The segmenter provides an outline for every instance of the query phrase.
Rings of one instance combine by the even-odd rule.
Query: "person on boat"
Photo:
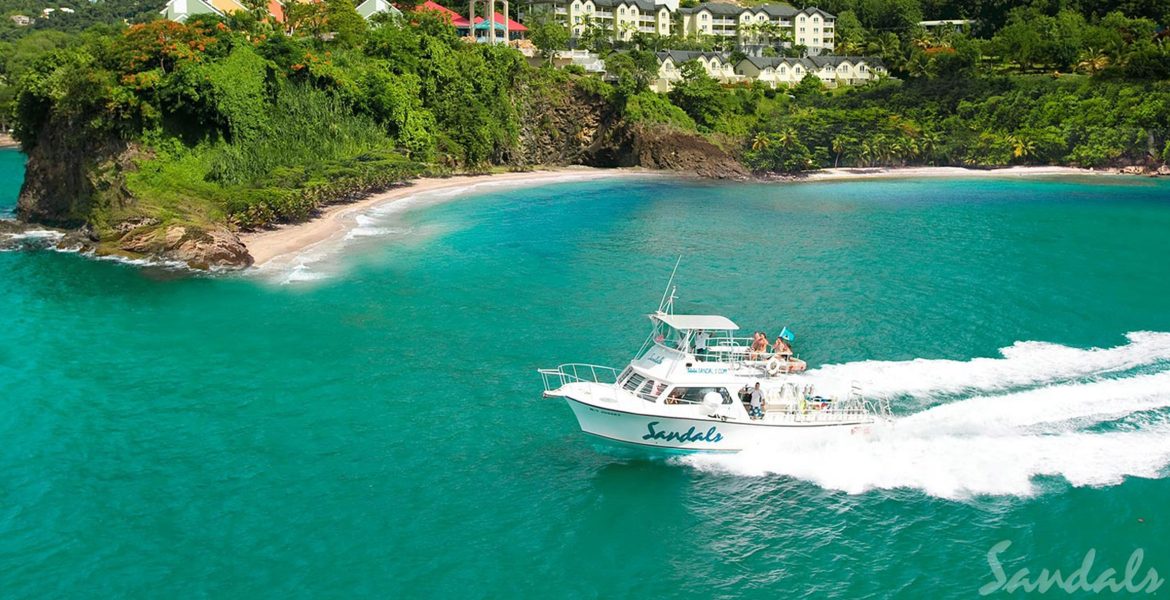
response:
[[[776,338],[773,348],[774,356],[787,364],[789,372],[800,372],[804,371],[807,365],[804,361],[793,357],[793,351],[791,345],[782,335]]]
[[[695,355],[698,357],[702,357],[706,355],[707,344],[710,336],[709,333],[704,330],[699,330],[695,337]]]
[[[762,419],[764,404],[763,393],[760,387],[760,383],[756,382],[754,387],[751,391],[750,398],[751,398],[750,403],[749,417],[753,420]]]
[[[749,360],[758,360],[768,351],[769,342],[766,333],[762,332],[757,332],[757,336],[751,348],[751,352],[749,356]]]

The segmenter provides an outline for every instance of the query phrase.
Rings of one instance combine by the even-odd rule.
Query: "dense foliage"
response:
[[[11,38],[0,57],[0,110],[28,151],[34,151],[46,131],[66,129],[78,140],[123,139],[137,149],[136,170],[127,176],[127,188],[140,201],[131,207],[107,205],[91,218],[99,225],[132,216],[127,209],[195,223],[231,220],[244,228],[307,217],[320,205],[381,189],[422,170],[479,169],[515,163],[525,98],[559,96],[567,83],[609,103],[606,113],[630,124],[644,124],[703,134],[757,170],[789,172],[830,166],[1067,164],[1101,166],[1166,160],[1170,114],[1170,47],[1162,28],[1167,0],[1131,7],[1123,0],[1108,2],[977,0],[991,15],[973,32],[919,27],[921,18],[967,16],[966,4],[947,0],[830,0],[821,5],[838,13],[839,52],[878,55],[897,77],[864,88],[829,89],[813,75],[789,89],[720,84],[695,63],[682,65],[683,79],[666,95],[648,90],[658,71],[654,51],[662,47],[713,47],[713,40],[665,38],[637,33],[630,42],[611,43],[591,24],[582,43],[602,51],[610,73],[603,79],[575,68],[560,72],[528,65],[514,48],[465,42],[436,14],[413,11],[404,22],[381,17],[370,24],[357,15],[350,0],[289,4],[287,24],[272,24],[261,5],[225,18],[195,16],[185,24],[156,20],[118,26],[100,25],[77,34],[36,25]],[[545,64],[568,33],[551,23],[533,23],[532,32]],[[145,19],[141,4],[106,4],[128,20]]]
[[[464,43],[438,16],[425,12],[412,16],[412,24],[389,23],[369,29],[347,1],[321,4],[321,14],[304,16],[299,31],[290,36],[261,19],[241,15],[242,23],[199,15],[184,24],[161,20],[131,26],[115,34],[94,34],[53,41],[19,71],[19,92],[15,98],[16,134],[29,152],[35,149],[41,132],[54,127],[80,127],[86,139],[109,137],[140,142],[149,156],[129,178],[130,191],[170,217],[199,221],[229,217],[245,228],[279,220],[303,218],[321,204],[392,184],[432,163],[440,167],[476,168],[505,161],[516,142],[519,121],[510,94],[528,71],[518,53],[506,48]],[[329,37],[309,33],[317,27],[331,31]]]

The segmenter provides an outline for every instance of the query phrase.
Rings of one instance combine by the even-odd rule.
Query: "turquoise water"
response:
[[[1144,549],[1144,565],[1169,574],[1170,335],[1170,224],[1170,184],[1139,179],[878,181],[756,186],[645,179],[563,183],[524,190],[496,189],[454,202],[366,213],[346,245],[255,277],[192,277],[47,251],[0,252],[0,307],[5,333],[0,359],[0,597],[503,597],[970,597],[993,578],[985,555],[1001,539],[1014,543],[1003,555],[1009,575],[1020,567],[1072,570],[1095,548],[1094,576],[1108,566],[1121,572],[1134,549]],[[542,400],[536,368],[575,360],[619,365],[640,345],[674,259],[681,253],[679,309],[719,311],[749,328],[794,329],[799,352],[822,374],[852,378],[891,398],[899,418],[894,434],[878,440],[716,457],[665,458],[615,453],[584,438],[564,404]],[[4,203],[13,203],[20,160],[1,152]]]

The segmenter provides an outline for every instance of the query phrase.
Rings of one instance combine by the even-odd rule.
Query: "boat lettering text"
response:
[[[659,421],[652,421],[647,424],[648,433],[641,437],[645,440],[657,440],[687,442],[708,442],[712,443],[719,442],[723,437],[714,426],[710,427],[705,433],[696,431],[695,427],[690,427],[686,432],[656,430],[654,426],[659,425]]]

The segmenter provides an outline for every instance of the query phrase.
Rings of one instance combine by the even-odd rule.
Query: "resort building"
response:
[[[823,55],[804,58],[770,57],[748,57],[738,63],[735,67],[736,72],[744,77],[763,82],[773,88],[796,85],[808,74],[816,76],[829,88],[844,86],[862,85],[888,75],[888,71],[880,59],[872,57],[842,56],[827,56]]]
[[[866,84],[889,74],[881,59],[870,57],[832,56],[826,55],[802,58],[774,57],[749,57],[733,64],[728,53],[681,51],[667,51],[658,53],[659,68],[656,80],[651,83],[651,88],[660,94],[669,91],[682,77],[682,64],[691,61],[697,61],[708,75],[724,84],[760,81],[772,89],[797,85],[806,76],[811,74],[819,78],[826,87],[833,88]]]
[[[781,41],[807,47],[811,55],[831,53],[835,45],[835,16],[815,7],[799,9],[787,4],[770,4],[748,7],[719,2],[704,3],[690,8],[679,8],[677,0],[536,0],[529,9],[529,14],[539,17],[552,17],[569,29],[573,37],[581,37],[590,26],[604,31],[617,40],[628,40],[637,32],[665,36],[677,33],[689,37],[712,36],[733,39],[736,45],[749,50],[762,45]]]
[[[753,7],[744,7],[726,3],[713,2],[701,4],[692,8],[681,8],[683,36],[711,35],[726,38],[734,38],[738,46],[746,49],[771,43],[781,39],[789,45],[795,44],[807,47],[810,55],[831,53],[835,46],[835,16],[815,7],[801,9],[785,4],[766,4]]]
[[[527,31],[525,26],[507,17],[508,5],[507,0],[502,0],[502,11],[494,13],[494,28],[489,28],[488,21],[484,16],[476,16],[473,22],[462,15],[431,0],[427,0],[415,9],[436,12],[449,21],[460,35],[469,38],[474,34],[474,39],[480,42],[489,41],[504,42],[524,38]],[[246,10],[239,0],[169,0],[161,12],[166,19],[184,23],[191,15],[212,14],[223,16],[238,10]],[[367,20],[380,13],[402,16],[401,11],[387,0],[363,0],[356,8],[357,12]],[[267,0],[268,12],[277,23],[285,23],[284,4],[278,0]],[[479,0],[480,9],[486,14],[490,9],[484,8],[492,0]],[[321,0],[288,0],[299,2],[318,2]]]
[[[524,39],[528,29],[518,22],[507,17],[509,7],[507,1],[493,3],[497,5],[502,4],[502,11],[494,11],[494,34],[489,27],[487,19],[482,16],[475,16],[473,21],[462,15],[431,0],[427,0],[416,9],[436,12],[449,20],[461,37],[471,38],[473,30],[475,42],[497,42],[502,43],[507,41]],[[489,3],[495,0],[481,0],[477,3],[473,0],[469,6],[469,14],[476,14],[476,5],[479,4],[479,12],[486,16],[491,10]]]
[[[160,13],[167,19],[179,22],[185,22],[190,16],[202,14],[212,14],[222,16],[238,10],[246,10],[244,6],[236,0],[169,0]]]
[[[21,15],[12,15],[10,18],[16,27],[20,27],[31,26],[33,19],[25,15]]]
[[[708,75],[723,83],[734,83],[743,79],[737,74],[728,53],[692,51],[664,51],[657,53],[659,67],[657,79],[651,83],[651,88],[655,91],[662,93],[670,90],[676,82],[682,79],[682,64],[691,61],[697,61]]]
[[[356,7],[356,11],[364,18],[368,20],[379,14],[383,13],[398,17],[402,16],[401,11],[387,0],[365,0]]]
[[[966,19],[953,19],[949,20],[933,20],[921,21],[917,24],[932,33],[944,30],[952,30],[961,33],[967,33],[974,25],[976,20]]]
[[[678,10],[678,0],[537,0],[528,7],[528,14],[540,18],[553,17],[570,31],[572,37],[581,37],[591,26],[607,33],[614,39],[627,41],[637,32],[670,36],[672,15]]]

